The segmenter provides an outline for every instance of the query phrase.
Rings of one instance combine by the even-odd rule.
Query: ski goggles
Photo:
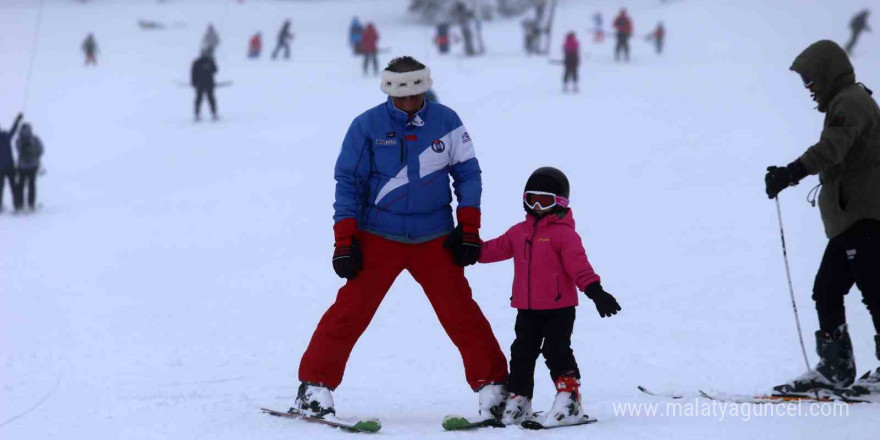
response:
[[[535,210],[537,209],[544,210],[557,206],[557,205],[567,209],[570,201],[566,198],[549,192],[533,191],[525,191],[523,195],[523,201],[530,209]]]

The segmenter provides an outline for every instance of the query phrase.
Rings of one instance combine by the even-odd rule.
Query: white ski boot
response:
[[[571,424],[579,422],[588,417],[583,412],[581,405],[581,399],[579,391],[579,383],[578,379],[572,376],[561,376],[556,381],[557,394],[552,407],[546,416],[542,424],[546,427]]]
[[[334,400],[330,389],[321,384],[308,382],[302,382],[299,387],[294,407],[290,408],[289,413],[299,413],[309,417],[321,419],[330,414],[335,415]]]
[[[528,397],[511,393],[506,401],[501,421],[505,425],[518,425],[532,416],[531,400]]]
[[[487,384],[478,390],[479,398],[479,415],[481,420],[500,420],[503,414],[508,393],[505,386],[501,384]]]

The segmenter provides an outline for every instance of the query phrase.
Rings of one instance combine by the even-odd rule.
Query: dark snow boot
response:
[[[851,390],[854,395],[858,396],[871,394],[880,395],[880,366],[872,372],[870,370],[861,377],[852,385]],[[876,356],[880,361],[880,335],[875,335]]]
[[[289,412],[294,413],[300,413],[310,417],[322,419],[329,414],[335,415],[334,401],[332,395],[331,390],[322,384],[307,382],[302,382],[299,387],[294,407],[290,408]]]
[[[855,378],[855,364],[852,345],[845,323],[832,332],[816,331],[817,350],[820,360],[817,366],[812,370],[788,383],[774,387],[775,391],[781,393],[804,393],[819,389],[830,389],[839,390],[847,387],[852,384]]]

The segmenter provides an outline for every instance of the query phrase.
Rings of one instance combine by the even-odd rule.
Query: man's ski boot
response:
[[[481,419],[486,420],[496,420],[500,422],[503,414],[508,393],[505,386],[501,384],[490,383],[480,388],[478,392],[479,398],[479,414]]]
[[[862,396],[870,394],[880,395],[880,366],[876,370],[867,372],[854,383],[850,389],[848,394],[855,396]],[[880,335],[875,335],[876,356],[880,361]]]
[[[299,413],[308,417],[321,419],[330,414],[335,415],[334,400],[330,389],[320,383],[302,382],[298,389],[294,407],[290,408],[289,413]]]
[[[573,376],[561,376],[556,381],[557,394],[552,407],[544,419],[543,426],[548,427],[559,425],[564,425],[577,422],[588,417],[583,412],[581,405],[581,398],[579,390],[579,380]]]
[[[501,420],[504,425],[518,425],[528,418],[532,416],[531,401],[528,397],[511,393],[510,394],[505,404],[504,411]]]
[[[776,386],[772,389],[778,393],[785,394],[801,394],[820,389],[842,390],[852,384],[856,373],[851,340],[847,330],[847,325],[843,324],[832,332],[825,332],[820,330],[816,332],[817,350],[820,360],[817,366],[809,372],[802,375],[788,383]]]

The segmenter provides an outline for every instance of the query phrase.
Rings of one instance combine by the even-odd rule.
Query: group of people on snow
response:
[[[34,134],[30,123],[21,124],[24,115],[19,113],[8,132],[0,129],[0,214],[4,209],[3,203],[4,187],[7,182],[12,196],[14,212],[20,212],[26,208],[33,211],[36,207],[36,181],[41,165],[41,160],[44,150],[41,140]],[[16,157],[13,157],[12,143],[17,133],[18,135],[15,144]]]
[[[290,59],[291,49],[290,44],[296,35],[290,30],[291,22],[288,18],[283,24],[277,35],[275,48],[272,53],[271,59],[275,60],[283,52],[284,59]],[[250,38],[248,45],[247,57],[251,59],[256,59],[260,57],[263,45],[262,38],[262,33],[258,32]]]
[[[368,75],[370,66],[372,66],[374,75],[378,75],[378,60],[377,55],[379,51],[378,45],[379,35],[375,25],[371,22],[367,22],[366,26],[362,25],[358,17],[354,17],[349,28],[349,36],[348,40],[351,48],[354,54],[363,56],[363,71],[364,75]]]

